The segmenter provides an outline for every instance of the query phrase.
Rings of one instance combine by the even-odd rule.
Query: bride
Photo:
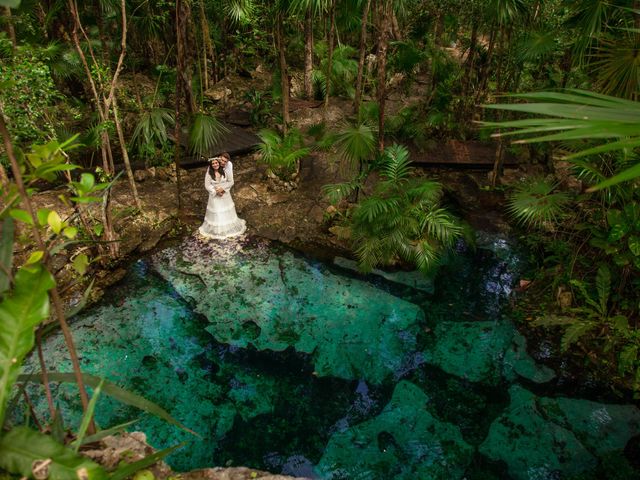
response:
[[[234,183],[232,174],[230,169],[228,177],[217,156],[210,159],[210,164],[205,175],[205,188],[209,193],[209,197],[205,216],[203,224],[199,228],[199,233],[208,238],[217,239],[222,239],[239,235],[245,232],[246,228],[246,222],[238,217],[235,209],[235,205],[231,197],[230,190]]]

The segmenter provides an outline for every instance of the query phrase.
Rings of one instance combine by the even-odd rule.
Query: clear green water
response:
[[[191,237],[178,247],[168,249],[133,264],[127,277],[98,305],[76,318],[73,327],[84,371],[103,376],[154,401],[204,438],[198,439],[170,425],[103,397],[98,404],[97,422],[104,428],[138,417],[135,429],[144,431],[157,449],[185,441],[189,444],[167,460],[177,471],[215,465],[244,465],[280,473],[326,479],[595,479],[611,469],[619,479],[638,477],[621,453],[630,439],[640,433],[640,412],[636,407],[592,402],[557,392],[554,372],[537,364],[526,352],[526,345],[509,320],[505,305],[520,268],[518,258],[507,241],[487,236],[476,251],[461,251],[434,277],[432,294],[373,276],[366,277],[296,255],[285,248],[258,241],[206,243]],[[71,371],[61,335],[51,336],[45,346],[51,369]],[[56,387],[56,401],[70,425],[77,421],[77,395],[71,386]],[[47,411],[42,396],[33,392],[38,411]]]

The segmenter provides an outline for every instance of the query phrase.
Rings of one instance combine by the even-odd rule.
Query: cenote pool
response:
[[[241,465],[315,479],[500,479],[533,480],[639,478],[622,451],[640,435],[640,412],[635,406],[619,404],[614,398],[586,398],[586,390],[575,390],[527,354],[525,339],[517,332],[508,316],[508,297],[522,267],[509,241],[485,234],[474,251],[463,248],[431,279],[405,274],[387,277],[357,275],[344,260],[331,265],[307,259],[281,246],[254,239],[211,244],[193,237],[133,264],[126,278],[98,305],[76,317],[73,326],[84,372],[100,375],[161,405],[182,423],[201,434],[201,439],[103,395],[97,406],[97,422],[103,429],[139,417],[132,429],[144,431],[156,449],[187,441],[187,445],[167,458],[176,471],[216,465]],[[50,370],[72,371],[61,334],[49,337],[45,346]],[[68,423],[77,422],[78,396],[71,385],[55,386],[55,399]],[[32,392],[37,411],[47,411],[43,396]]]

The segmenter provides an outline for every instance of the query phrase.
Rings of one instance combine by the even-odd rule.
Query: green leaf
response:
[[[634,256],[640,256],[640,237],[636,235],[631,235],[628,239],[628,245],[631,252]]]
[[[29,269],[23,268],[19,269],[15,277],[12,295],[0,303],[0,425],[3,424],[6,407],[11,388],[19,373],[23,359],[34,346],[34,327],[49,316],[49,308],[48,291],[56,284],[48,271],[38,264]]]
[[[17,9],[20,5],[21,4],[21,0],[0,0],[0,6],[3,6]]]
[[[7,291],[10,285],[10,279],[9,275],[12,270],[13,264],[14,227],[14,223],[12,217],[5,217],[2,222],[2,226],[0,242],[0,263],[2,267],[0,270],[0,295]]]
[[[50,461],[49,465],[44,467],[39,478],[47,478],[51,480],[103,480],[108,478],[106,472],[101,466],[86,458],[78,455],[71,450],[58,443],[51,437],[29,429],[25,427],[15,427],[0,438],[0,467],[12,473],[33,479],[33,470],[43,461]],[[46,476],[41,474],[48,471]]]
[[[102,380],[98,386],[94,391],[90,401],[84,414],[77,434],[77,444],[74,448],[74,451],[77,453],[80,446],[85,436],[86,432],[93,417],[96,403],[100,395],[104,380]]]
[[[95,184],[95,179],[93,175],[93,174],[88,173],[84,173],[81,175],[80,184],[83,189],[83,193],[87,193],[91,191]]]
[[[561,343],[561,347],[562,351],[566,351],[571,345],[579,340],[579,339],[597,326],[597,323],[593,322],[583,321],[576,321],[569,326],[566,330],[562,338]]]
[[[597,185],[587,190],[589,192],[600,190],[627,181],[634,179],[640,176],[640,162],[632,167]]]
[[[173,418],[168,412],[158,405],[134,393],[124,389],[111,382],[105,380],[102,391],[105,394],[125,404],[136,407],[186,431],[196,436],[201,437],[199,434],[188,428]],[[49,372],[49,381],[55,382],[75,383],[75,376],[71,373],[67,373]],[[93,375],[82,373],[84,383],[92,388],[96,388],[103,379]],[[21,375],[18,377],[20,381],[29,381],[37,383],[42,383],[41,374],[35,374],[33,375]]]
[[[77,236],[78,230],[76,227],[70,226],[69,227],[65,227],[62,233],[66,238],[71,239],[75,238]]]
[[[78,272],[81,276],[85,274],[88,266],[90,262],[86,254],[78,254],[74,259],[72,263],[73,268]]]
[[[25,263],[25,265],[29,265],[34,264],[38,262],[42,259],[44,255],[43,251],[38,250],[32,253],[31,254]]]
[[[9,215],[13,218],[24,223],[31,225],[33,225],[33,220],[30,214],[24,210],[20,209],[14,209],[10,210]]]
[[[621,374],[623,374],[627,371],[633,368],[637,358],[640,351],[640,347],[637,345],[628,345],[624,347],[619,355],[619,369]]]
[[[112,427],[108,429],[102,430],[93,435],[87,436],[80,441],[77,439],[72,442],[69,446],[75,447],[78,445],[80,446],[93,443],[98,441],[106,437],[124,431],[128,427],[138,422],[139,418],[116,426]]]
[[[54,232],[54,233],[59,234],[63,226],[63,223],[58,213],[54,210],[52,210],[49,214],[47,218],[47,222]]]
[[[186,443],[184,442],[160,451],[148,456],[143,459],[133,463],[123,466],[118,469],[111,475],[110,480],[125,480],[138,471],[156,463],[176,450],[183,447]]]
[[[625,224],[616,224],[611,227],[608,237],[608,241],[615,242],[619,240],[627,234],[629,230],[629,226]]]
[[[40,208],[42,209],[38,209],[37,214],[38,222],[40,226],[43,226],[47,224],[47,220],[50,212],[51,212],[51,210],[47,208]]]
[[[101,224],[97,224],[93,226],[93,231],[96,236],[100,236],[103,232],[104,230],[104,226]]]

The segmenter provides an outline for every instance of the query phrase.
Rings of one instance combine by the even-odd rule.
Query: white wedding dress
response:
[[[203,224],[199,228],[200,234],[208,238],[215,239],[223,239],[240,235],[246,231],[246,222],[238,217],[236,212],[235,205],[229,191],[234,184],[232,170],[225,170],[227,177],[222,177],[217,181],[213,179],[207,170],[205,177],[205,188],[209,193],[209,197],[205,216]],[[220,188],[224,189],[224,195],[217,195],[216,188]]]

